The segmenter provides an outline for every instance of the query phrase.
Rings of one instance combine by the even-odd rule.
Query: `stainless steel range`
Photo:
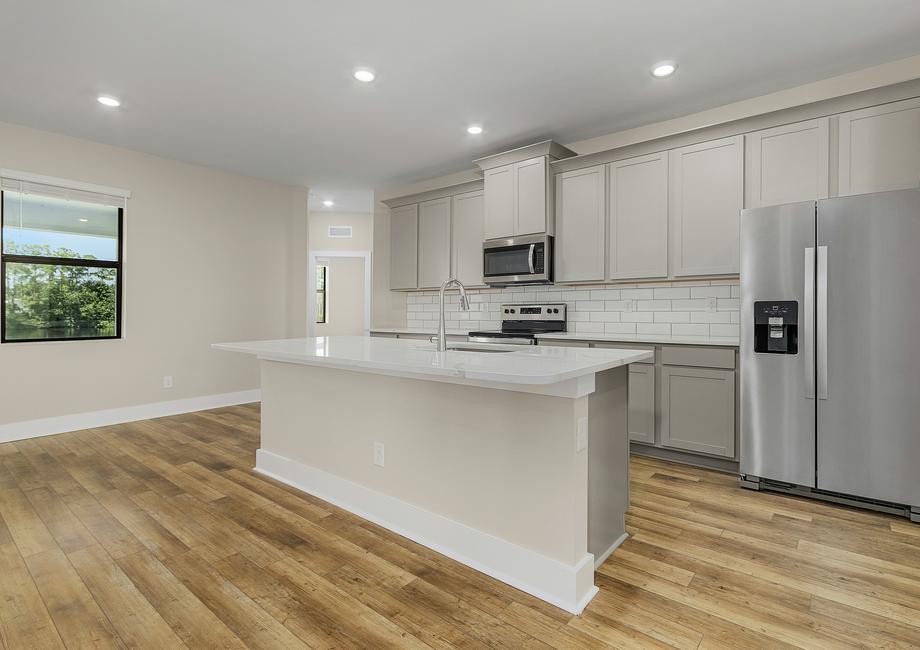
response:
[[[523,304],[502,304],[500,312],[501,324],[501,331],[478,331],[468,333],[468,341],[479,343],[494,343],[528,345],[536,344],[535,334],[566,331],[566,303],[525,303]]]

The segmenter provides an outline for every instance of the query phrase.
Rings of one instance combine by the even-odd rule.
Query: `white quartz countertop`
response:
[[[624,334],[610,335],[589,333],[564,332],[536,335],[537,340],[598,341],[611,342],[714,346],[738,347],[741,341],[736,337],[699,336],[649,335],[634,335]],[[370,328],[369,333],[420,335],[436,336],[436,331],[416,328]],[[469,330],[447,330],[447,335],[458,336],[466,336]]]
[[[428,341],[360,336],[321,337],[212,344],[215,349],[251,354],[261,359],[349,370],[417,377],[448,378],[504,384],[529,385],[548,385],[582,377],[650,358],[651,352],[632,349],[609,349],[542,346],[521,346],[509,352],[448,351],[441,353]]]

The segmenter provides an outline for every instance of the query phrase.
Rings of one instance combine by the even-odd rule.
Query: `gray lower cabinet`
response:
[[[651,364],[636,363],[629,366],[628,392],[628,427],[630,440],[650,444],[655,444],[655,365]]]
[[[735,370],[662,365],[661,370],[661,446],[732,458],[735,454]]]

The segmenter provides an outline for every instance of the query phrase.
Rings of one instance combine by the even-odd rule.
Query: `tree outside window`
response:
[[[121,337],[122,208],[13,191],[3,191],[0,195],[0,217],[2,244],[0,248],[0,339],[3,343],[37,341],[116,338]]]

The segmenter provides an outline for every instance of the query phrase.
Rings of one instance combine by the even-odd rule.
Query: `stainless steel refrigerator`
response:
[[[920,520],[920,189],[879,193],[744,210],[741,217],[741,475],[745,487],[776,489],[845,501],[852,500]]]

